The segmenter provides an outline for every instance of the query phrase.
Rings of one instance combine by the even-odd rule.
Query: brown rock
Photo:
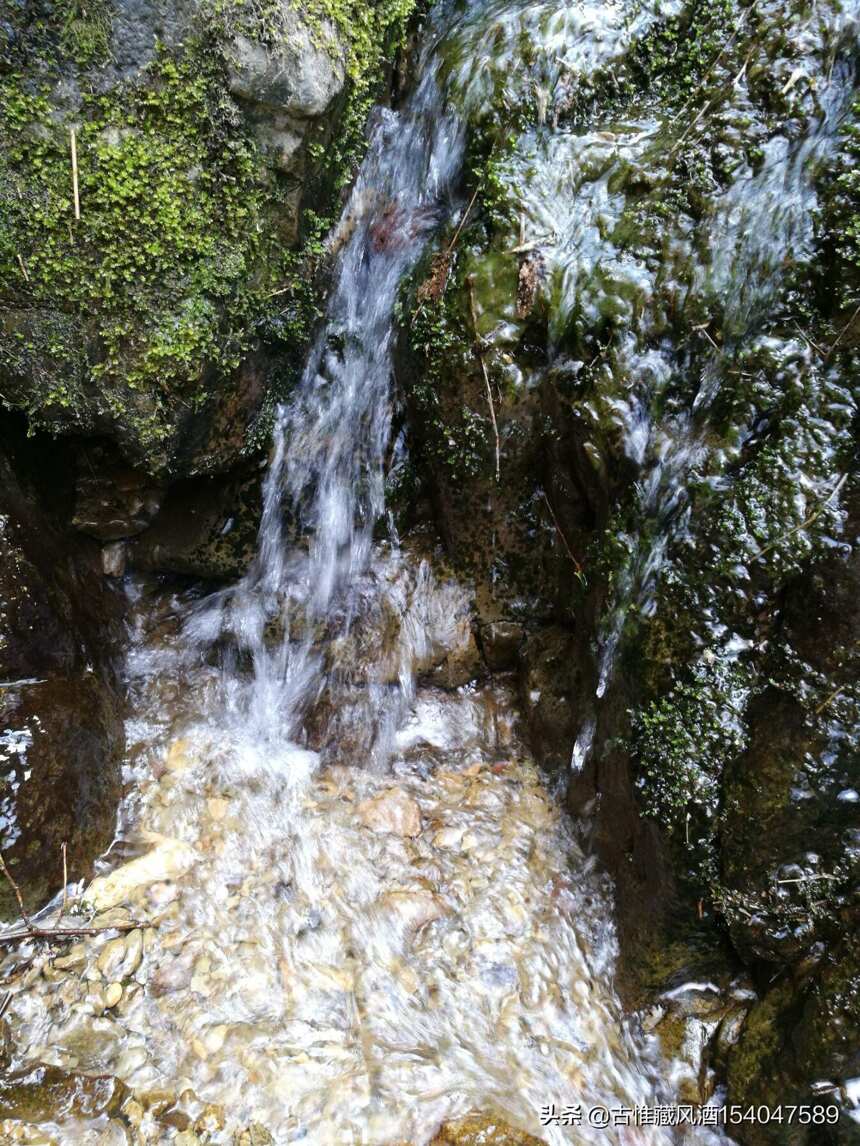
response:
[[[515,1128],[489,1115],[479,1114],[471,1114],[464,1118],[443,1124],[432,1140],[431,1146],[542,1146],[541,1140],[521,1130]]]
[[[419,805],[401,789],[393,788],[359,804],[358,813],[362,824],[374,832],[386,832],[408,837],[415,837],[421,832],[421,817]]]

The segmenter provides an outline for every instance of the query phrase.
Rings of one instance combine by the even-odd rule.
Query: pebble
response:
[[[147,1062],[147,1055],[143,1046],[132,1046],[122,1051],[117,1059],[115,1073],[119,1078],[126,1079]]]
[[[123,988],[121,983],[114,981],[109,984],[105,991],[104,999],[106,1008],[111,1008],[117,1005],[123,996]]]
[[[401,789],[392,788],[360,804],[358,810],[359,818],[364,826],[375,832],[385,832],[407,837],[417,836],[421,830],[421,814],[417,802]]]
[[[191,763],[189,751],[190,747],[189,741],[184,738],[178,738],[172,742],[168,750],[166,760],[166,767],[168,771],[174,773],[186,770],[190,767]]]

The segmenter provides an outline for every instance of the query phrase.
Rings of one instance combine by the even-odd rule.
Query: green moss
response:
[[[842,135],[842,145],[836,166],[836,176],[830,196],[829,209],[824,219],[835,251],[837,265],[830,273],[831,281],[837,284],[834,302],[837,310],[844,311],[855,309],[860,303],[860,101],[856,99],[846,120]]]
[[[657,26],[639,41],[631,62],[631,75],[633,83],[670,102],[685,102],[699,92],[712,73],[715,61],[728,54],[737,38],[735,31],[738,19],[734,0],[698,0],[678,15]]]
[[[468,308],[464,271],[461,265],[450,266],[442,278],[438,260],[425,259],[402,291],[399,314],[408,313],[409,344],[416,361],[409,375],[409,397],[421,415],[422,447],[426,460],[432,465],[441,464],[450,479],[461,482],[489,471],[492,449],[492,429],[488,415],[476,411],[460,399],[461,387],[451,384],[457,377],[470,374],[479,368],[475,355],[474,338],[466,328],[464,315]],[[437,298],[428,291],[435,278],[443,288]]]
[[[739,664],[709,654],[696,663],[687,676],[644,708],[637,716],[633,724],[632,752],[636,767],[636,780],[645,814],[656,818],[686,853],[687,866],[710,884],[716,873],[715,846],[721,777],[727,762],[743,749],[745,742],[743,710],[749,673]]]
[[[142,81],[101,97],[87,97],[76,131],[80,218],[75,218],[70,157],[70,123],[55,112],[44,93],[32,90],[22,75],[5,76],[0,89],[0,109],[9,141],[2,160],[3,220],[0,229],[0,267],[7,297],[29,308],[50,306],[77,317],[100,347],[92,373],[107,408],[125,405],[119,385],[151,395],[152,414],[140,435],[144,446],[156,450],[166,430],[161,414],[171,396],[193,407],[207,396],[204,371],[228,372],[236,366],[249,338],[248,318],[259,309],[278,259],[260,282],[249,277],[267,245],[263,214],[278,194],[268,183],[253,142],[233,123],[217,61],[198,44],[175,57],[161,51]],[[38,422],[40,407],[54,405],[58,396],[37,386],[30,396],[28,412]],[[2,366],[14,370],[22,349],[20,336],[11,354],[4,352]]]
[[[70,58],[83,67],[104,62],[109,53],[110,35],[110,13],[105,0],[59,0],[56,6],[54,16],[60,28],[60,40],[64,50]]]

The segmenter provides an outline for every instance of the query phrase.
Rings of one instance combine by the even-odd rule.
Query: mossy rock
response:
[[[93,1118],[118,1114],[129,1092],[124,1084],[113,1076],[91,1075],[66,1071],[54,1066],[38,1065],[0,1077],[0,1119],[7,1118],[30,1123],[51,1122],[65,1117]]]
[[[845,1114],[841,1087],[859,1073],[860,1061],[856,1038],[860,1015],[860,951],[855,937],[828,954],[817,971],[799,979],[788,976],[755,1005],[746,1020],[739,1043],[730,1056],[728,1075],[728,1102],[741,1105],[838,1104],[844,1108],[838,1125],[832,1127],[750,1124],[741,1129],[740,1140],[747,1146],[798,1146],[860,1142],[860,1127]]]
[[[386,79],[386,60],[397,48],[413,1],[367,6],[355,0],[322,0],[305,6],[173,0],[155,7],[132,0],[63,1],[55,7],[39,1],[9,22],[6,65],[0,78],[0,115],[7,143],[0,161],[0,301],[5,335],[0,357],[3,403],[26,412],[32,425],[60,433],[99,433],[117,440],[129,460],[156,475],[224,470],[236,461],[257,424],[269,386],[285,388],[294,376],[320,305],[314,274],[322,255],[321,239],[365,142],[362,130],[367,110]],[[71,152],[74,143],[78,186],[73,186]]]

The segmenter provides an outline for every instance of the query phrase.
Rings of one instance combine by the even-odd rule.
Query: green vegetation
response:
[[[110,16],[106,0],[61,0],[56,6],[55,12],[60,30],[60,41],[66,54],[83,66],[98,64],[104,61],[109,54]]]
[[[648,704],[634,719],[632,746],[644,813],[657,819],[687,852],[687,863],[708,883],[716,874],[714,844],[720,795],[720,781],[725,764],[744,748],[745,740],[743,708],[749,675],[741,666],[711,653],[697,662],[683,679]]]
[[[844,129],[841,159],[841,170],[836,179],[836,193],[835,216],[832,223],[836,232],[836,252],[843,265],[843,273],[838,276],[839,287],[836,302],[841,309],[856,308],[860,303],[860,100],[856,100],[853,105]]]
[[[464,326],[460,301],[465,295],[465,288],[455,270],[456,283],[446,272],[441,295],[437,298],[428,293],[435,273],[425,259],[411,282],[404,286],[401,306],[410,307],[410,346],[416,358],[415,368],[410,373],[410,398],[420,412],[423,450],[428,460],[443,465],[450,477],[461,481],[487,472],[490,462],[492,432],[489,417],[477,413],[456,396],[451,404],[446,378],[453,373],[477,371],[478,367],[472,348],[473,340]],[[417,300],[415,282],[423,280],[428,286],[423,298],[420,285]]]
[[[632,80],[665,100],[686,102],[698,93],[717,60],[721,62],[733,47],[742,23],[734,0],[698,0],[679,14],[656,26],[638,42],[631,64]]]

